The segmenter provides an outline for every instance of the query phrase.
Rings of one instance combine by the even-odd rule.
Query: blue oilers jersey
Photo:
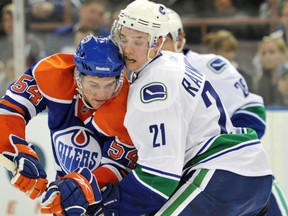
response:
[[[35,116],[44,110],[48,111],[48,125],[50,130],[53,152],[58,176],[62,176],[74,170],[79,167],[88,167],[96,175],[100,188],[109,182],[117,182],[121,180],[123,176],[133,168],[137,158],[137,154],[129,135],[123,124],[126,111],[126,105],[129,86],[127,78],[125,77],[123,86],[118,96],[113,98],[108,101],[97,110],[88,109],[77,95],[76,86],[74,79],[74,70],[75,66],[72,54],[55,54],[44,59],[33,65],[16,81],[10,85],[5,96],[0,101],[0,128],[2,128],[0,139],[0,152],[7,151],[14,152],[9,136],[13,135],[25,140],[25,125]]]

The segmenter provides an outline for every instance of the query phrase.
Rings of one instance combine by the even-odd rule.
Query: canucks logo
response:
[[[154,101],[165,100],[167,97],[167,88],[163,83],[156,82],[148,84],[143,87],[142,87],[140,95],[141,97],[141,101],[144,103],[149,103]]]
[[[212,60],[213,61],[208,62],[208,67],[215,73],[219,74],[224,71],[224,70],[227,66],[227,63],[223,60],[219,58],[216,58]]]

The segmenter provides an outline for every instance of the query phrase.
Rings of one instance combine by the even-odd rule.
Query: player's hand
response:
[[[96,179],[89,169],[84,167],[85,168],[80,168],[73,172],[66,175],[62,178],[51,183],[50,183],[47,191],[42,201],[41,208],[41,213],[45,214],[49,214],[53,213],[59,216],[67,215],[71,216],[75,215],[81,215],[85,213],[89,205],[101,205],[102,196]]]
[[[45,190],[48,182],[46,173],[39,161],[39,159],[33,148],[33,144],[28,144],[24,141],[18,137],[12,136],[12,140],[14,141],[13,146],[15,150],[15,153],[3,152],[2,154],[9,159],[15,163],[16,168],[13,173],[13,178],[12,176],[11,182],[14,186],[23,192],[32,199],[39,197]]]
[[[95,204],[93,205],[89,205],[88,210],[87,208],[86,214],[90,216],[98,216],[102,215],[109,216],[118,216],[119,214],[117,208],[117,207],[119,204],[120,196],[119,189],[118,185],[116,185],[114,184],[110,183],[104,187],[101,191],[102,191],[102,203]]]

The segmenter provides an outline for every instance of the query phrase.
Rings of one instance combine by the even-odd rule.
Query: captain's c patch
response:
[[[158,82],[154,82],[148,84],[143,87],[142,88],[140,93],[141,101],[144,103],[149,103],[155,101],[161,100],[165,100],[167,97],[167,87],[162,83]]]

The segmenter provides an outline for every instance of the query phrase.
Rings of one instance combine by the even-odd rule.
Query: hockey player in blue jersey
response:
[[[72,54],[58,53],[47,57],[34,64],[17,80],[10,85],[5,95],[0,101],[0,126],[1,130],[0,143],[0,152],[13,162],[16,167],[11,181],[14,186],[25,193],[32,199],[39,197],[46,190],[47,176],[32,145],[27,143],[25,136],[26,125],[36,115],[46,109],[48,116],[48,124],[51,135],[51,141],[57,174],[57,180],[50,183],[43,200],[41,212],[47,214],[54,213],[58,215],[81,215],[87,211],[88,206],[101,201],[100,189],[110,182],[117,183],[132,169],[137,158],[137,154],[127,131],[123,125],[129,88],[129,83],[123,69],[124,62],[118,48],[108,37],[98,37],[88,34],[81,41],[74,55]]]
[[[264,215],[271,191],[272,177],[266,155],[255,131],[247,128],[234,128],[226,111],[218,95],[205,75],[193,68],[184,55],[171,52],[162,52],[161,48],[168,33],[168,18],[165,6],[145,0],[136,0],[129,4],[119,15],[113,26],[112,31],[113,38],[120,48],[124,58],[126,69],[134,73],[129,92],[126,114],[124,124],[138,152],[138,159],[136,167],[118,184],[110,184],[103,192],[103,210],[105,215],[140,215],[147,214],[166,215]]]
[[[186,56],[190,64],[191,64],[198,70],[204,73],[209,80],[210,81],[220,97],[229,115],[234,126],[241,127],[248,127],[254,129],[257,133],[259,138],[262,138],[266,129],[266,113],[262,97],[250,92],[244,78],[233,66],[228,60],[220,56],[212,54],[200,54],[188,49],[183,49],[186,41],[185,34],[180,16],[175,11],[168,9],[167,11],[169,19],[169,33],[166,38],[165,42],[162,49],[177,52],[183,52]],[[288,208],[286,199],[279,186],[275,180],[273,183],[272,192],[269,204],[267,216],[281,216],[288,215]]]

